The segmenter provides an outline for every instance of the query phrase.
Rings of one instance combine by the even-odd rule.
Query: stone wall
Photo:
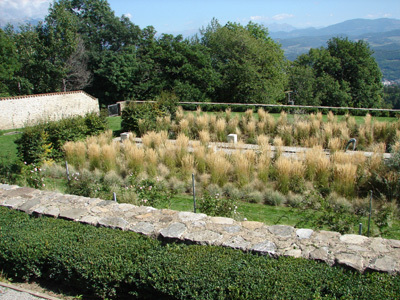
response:
[[[82,91],[71,92],[57,93],[34,95],[5,98],[0,98],[0,130],[19,128],[25,127],[27,125],[33,125],[39,121],[58,120],[68,117],[81,115],[82,116],[90,112],[94,112],[99,113],[99,104],[97,99]]]
[[[261,222],[245,221],[237,221],[233,219],[221,217],[211,217],[201,213],[181,212],[165,209],[158,210],[151,207],[137,206],[129,204],[119,204],[113,201],[75,196],[6,184],[0,184],[0,205],[35,215],[66,219],[96,226],[103,226],[117,229],[133,231],[154,238],[159,238],[169,241],[181,241],[187,243],[205,244],[228,247],[275,257],[280,256],[289,256],[322,261],[330,265],[340,264],[362,272],[367,270],[394,273],[400,273],[400,241],[380,238],[370,238],[359,235],[348,234],[344,235],[334,232],[295,228],[290,226],[280,225],[268,226]]]

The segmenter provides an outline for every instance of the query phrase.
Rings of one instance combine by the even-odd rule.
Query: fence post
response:
[[[193,201],[194,209],[194,213],[196,213],[196,201],[195,186],[195,176],[193,172],[192,175],[192,180],[193,196]]]

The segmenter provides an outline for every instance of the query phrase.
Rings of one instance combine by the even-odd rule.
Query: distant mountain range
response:
[[[326,42],[333,37],[347,37],[353,41],[363,40],[367,41],[374,52],[374,56],[386,80],[400,82],[400,20],[394,19],[383,18],[374,20],[362,19],[356,19],[347,21],[319,29],[315,28],[297,29],[286,31],[278,31],[274,32],[272,27],[269,27],[271,37],[281,44],[282,48],[285,52],[285,56],[290,60],[294,60],[299,55],[308,52],[310,48],[318,48],[322,46],[326,46]]]

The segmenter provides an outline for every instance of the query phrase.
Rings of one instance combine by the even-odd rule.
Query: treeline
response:
[[[180,35],[176,36],[168,34],[156,35],[155,29],[151,26],[141,29],[124,16],[116,16],[106,0],[58,0],[53,3],[44,22],[36,26],[25,25],[18,29],[9,26],[0,31],[0,96],[31,94],[82,89],[99,98],[102,105],[130,99],[153,99],[164,92],[174,93],[181,101],[197,101],[255,103],[287,103],[287,91],[295,104],[366,107],[384,107],[382,75],[368,44],[363,41],[353,42],[345,38],[332,38],[325,48],[312,49],[292,62],[286,60],[280,45],[271,38],[266,27],[250,22],[246,26],[229,22],[222,26],[215,18],[195,36],[185,39]]]

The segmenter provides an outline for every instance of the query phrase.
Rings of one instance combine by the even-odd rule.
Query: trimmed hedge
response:
[[[57,160],[63,156],[61,146],[68,141],[75,141],[84,138],[89,135],[96,135],[106,130],[107,126],[107,122],[105,116],[93,113],[89,113],[83,117],[81,116],[63,119],[59,121],[43,122],[36,125],[24,128],[22,134],[19,139],[14,142],[17,144],[18,155],[22,161],[27,162],[28,164],[40,162],[44,160],[51,159]]]
[[[0,207],[0,270],[9,276],[26,280],[38,278],[74,287],[74,291],[95,295],[101,298],[180,299],[400,299],[400,277],[375,272],[362,274],[339,267],[330,267],[326,264],[308,260],[284,257],[276,259],[221,247],[177,244],[167,244],[129,232],[95,227],[58,219],[44,218],[35,218],[23,213]]]

